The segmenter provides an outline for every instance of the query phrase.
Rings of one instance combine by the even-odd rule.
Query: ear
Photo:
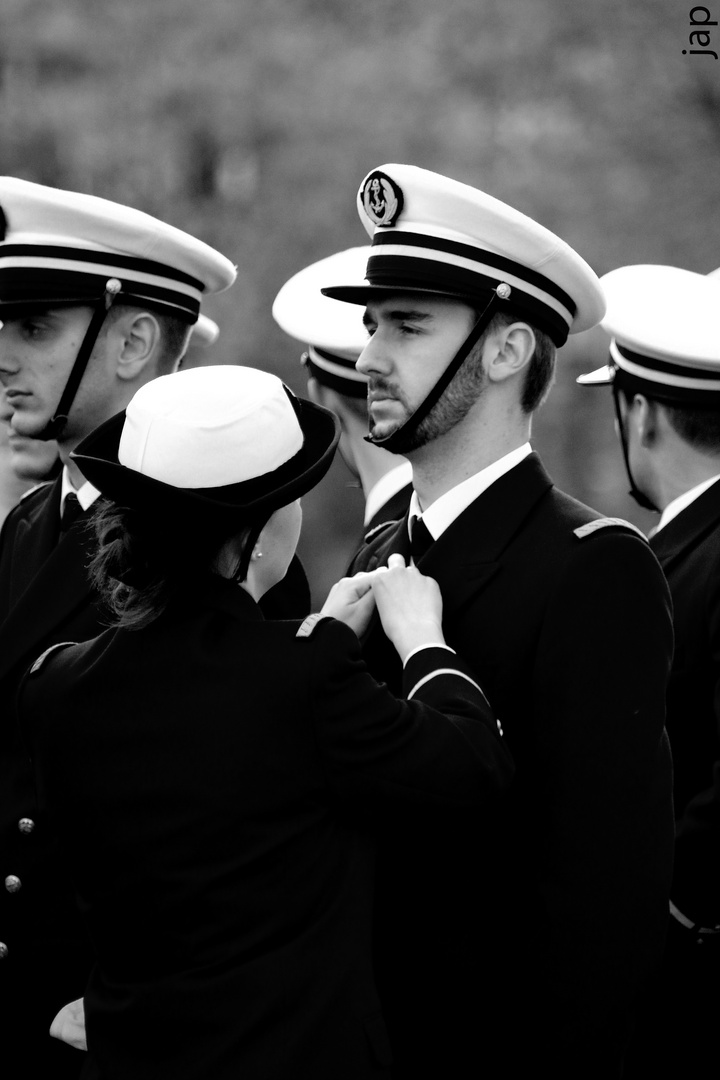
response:
[[[162,341],[162,333],[158,321],[151,312],[129,310],[118,318],[110,329],[108,337],[114,348],[117,363],[116,373],[119,378],[125,381],[134,381],[155,361],[160,352]]]
[[[630,421],[635,425],[641,446],[650,447],[656,442],[659,430],[657,406],[655,402],[647,399],[643,394],[635,394],[629,412]]]
[[[534,331],[527,323],[517,322],[497,330],[486,340],[485,360],[488,379],[492,382],[500,383],[516,375],[524,370],[530,361],[534,352],[536,341]]]
[[[324,404],[323,400],[322,387],[316,378],[312,376],[309,376],[307,382],[307,395],[310,401],[318,405],[322,405]]]

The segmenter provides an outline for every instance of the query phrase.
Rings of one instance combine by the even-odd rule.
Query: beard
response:
[[[393,452],[404,454],[423,447],[448,432],[464,419],[486,389],[488,380],[473,351],[463,364],[442,395],[419,424],[413,425],[412,418],[420,403],[413,408],[398,385],[383,379],[370,379],[369,392],[381,390],[402,406],[403,415],[381,439],[395,436]],[[377,425],[368,411],[369,433],[373,439]]]

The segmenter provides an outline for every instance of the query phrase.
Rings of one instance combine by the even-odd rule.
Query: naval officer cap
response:
[[[604,316],[605,304],[597,276],[586,262],[562,239],[519,211],[480,190],[428,170],[405,164],[386,164],[370,172],[361,183],[357,198],[358,213],[373,243],[363,287],[339,281],[324,290],[325,295],[357,304],[366,304],[371,296],[395,291],[428,293],[458,298],[478,307],[495,291],[512,312],[548,334],[557,346],[564,344],[568,334],[592,328]]]
[[[369,244],[344,250],[315,262],[292,276],[280,289],[273,303],[272,314],[278,325],[289,335],[307,347],[302,359],[310,374],[323,384],[347,396],[365,398],[367,393],[367,378],[355,369],[355,364],[368,339],[361,312],[358,308],[323,295],[322,288],[328,281],[337,280],[362,286],[371,249]]]
[[[607,313],[601,325],[611,335],[609,364],[576,379],[582,385],[616,385],[629,391],[640,392],[667,403],[720,407],[720,278],[665,265],[631,265],[612,270],[601,279],[607,299]]]
[[[13,177],[0,177],[0,317],[38,305],[93,304],[104,295],[109,282],[120,283],[113,286],[120,302],[143,305],[177,317],[190,324],[196,323],[202,298],[230,287],[237,276],[233,264],[216,250],[187,233],[138,210],[98,197],[49,187]]]

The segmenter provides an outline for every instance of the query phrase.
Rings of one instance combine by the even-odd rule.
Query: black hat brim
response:
[[[436,288],[423,288],[413,284],[402,285],[368,284],[360,286],[333,286],[320,289],[321,293],[329,298],[357,305],[366,305],[370,299],[391,294],[418,294],[432,296],[438,296],[461,300],[473,304],[472,298],[465,291]]]
[[[106,497],[119,505],[155,515],[166,513],[204,515],[239,522],[267,518],[278,509],[293,502],[317,485],[331,465],[340,435],[339,423],[335,414],[322,407],[292,395],[291,399],[304,435],[303,445],[296,455],[275,470],[260,477],[235,484],[203,489],[176,487],[119,464],[118,451],[126,412],[120,412],[96,429],[81,442],[71,456],[86,479]]]

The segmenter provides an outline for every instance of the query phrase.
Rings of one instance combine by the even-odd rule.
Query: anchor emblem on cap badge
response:
[[[368,176],[363,187],[362,200],[365,211],[370,220],[380,227],[388,227],[394,224],[403,207],[403,195],[399,187],[387,176],[381,172],[377,171]]]

